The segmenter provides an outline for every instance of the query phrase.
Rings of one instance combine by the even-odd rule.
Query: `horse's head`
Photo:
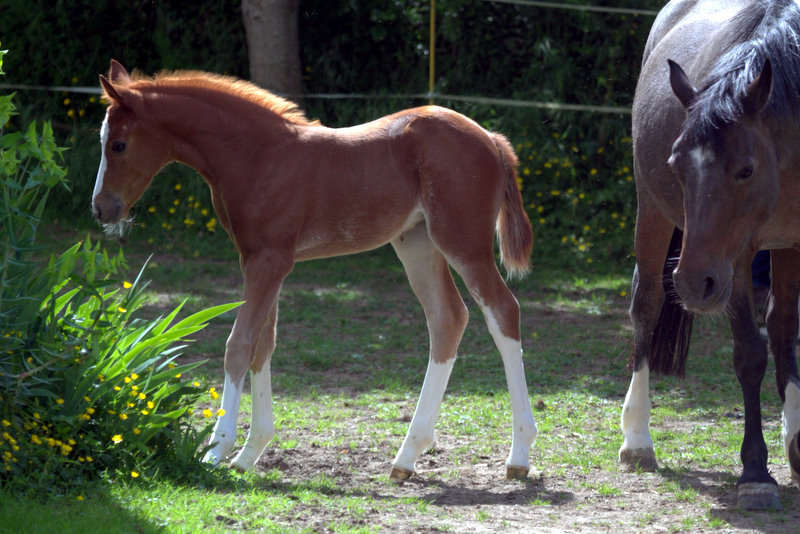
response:
[[[684,218],[683,248],[674,276],[675,288],[687,309],[699,312],[715,313],[724,310],[731,294],[734,266],[737,261],[751,261],[753,237],[774,212],[780,188],[779,157],[762,115],[770,96],[772,85],[772,65],[767,61],[759,74],[740,95],[735,112],[723,121],[702,116],[701,106],[708,104],[693,87],[681,67],[670,60],[670,80],[673,92],[687,111],[687,118],[680,135],[675,142],[668,162],[683,190]]]
[[[129,86],[131,79],[124,67],[112,59],[109,77],[100,76],[100,81],[109,105],[100,133],[101,143],[101,158],[92,199],[92,207],[95,217],[111,232],[121,232],[128,217],[130,209],[148,187],[153,177],[170,159],[170,148],[144,112],[142,93]]]

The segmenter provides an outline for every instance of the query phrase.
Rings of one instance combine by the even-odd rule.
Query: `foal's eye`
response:
[[[113,141],[111,147],[112,151],[116,153],[120,153],[124,151],[126,148],[126,143],[122,141]]]
[[[744,166],[738,173],[736,177],[737,181],[743,181],[749,179],[753,174],[753,166]]]

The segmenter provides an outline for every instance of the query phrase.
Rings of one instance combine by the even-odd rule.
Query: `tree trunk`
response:
[[[268,90],[285,95],[292,95],[295,99],[302,94],[302,79],[300,63],[298,28],[298,18],[299,0],[242,0],[242,8],[243,20],[247,37],[250,72],[252,81]]]

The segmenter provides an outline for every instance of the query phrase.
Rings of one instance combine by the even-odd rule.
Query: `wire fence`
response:
[[[317,93],[312,93],[299,95],[287,94],[279,95],[288,98],[296,98],[332,100],[406,99],[427,100],[431,102],[446,100],[497,106],[529,108],[564,111],[588,112],[610,114],[631,114],[631,106],[616,106],[573,104],[560,102],[548,102],[461,95],[439,93],[434,90],[435,64],[435,24],[436,0],[431,0],[430,42],[429,91],[425,93],[409,94]],[[533,0],[483,0],[484,2],[521,5],[549,9],[560,9],[622,15],[653,16],[657,15],[658,11],[642,9],[572,4]],[[77,86],[40,86],[21,84],[0,84],[0,89],[13,90],[56,92],[99,95],[103,92],[99,87]]]

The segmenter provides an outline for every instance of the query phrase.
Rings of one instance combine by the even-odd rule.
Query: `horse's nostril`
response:
[[[716,292],[716,282],[713,277],[706,277],[703,282],[703,300],[709,300],[714,296]]]
[[[93,208],[95,218],[99,220],[101,220],[101,218],[102,212],[100,207],[96,205]]]

